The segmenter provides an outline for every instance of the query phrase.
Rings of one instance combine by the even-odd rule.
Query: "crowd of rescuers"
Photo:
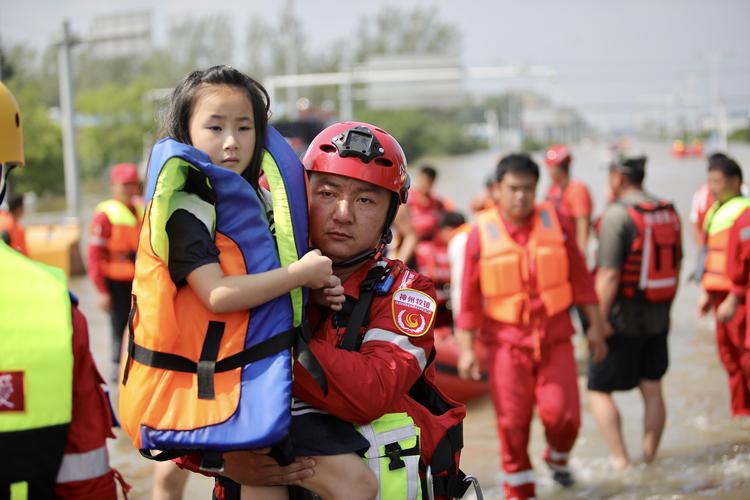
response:
[[[566,488],[576,483],[568,462],[581,425],[571,310],[578,307],[589,346],[588,401],[617,470],[631,465],[613,392],[639,388],[644,404],[642,461],[654,461],[667,417],[661,381],[667,370],[671,306],[678,287],[683,252],[680,220],[671,202],[644,190],[646,157],[618,157],[610,163],[608,185],[612,199],[593,226],[591,194],[585,184],[571,178],[572,153],[564,144],[551,147],[544,156],[552,184],[543,201],[537,202],[538,164],[527,154],[509,154],[500,159],[482,194],[473,199],[471,222],[433,192],[438,171],[426,165],[409,185],[404,154],[395,138],[375,125],[353,122],[335,123],[316,137],[302,160],[310,180],[309,234],[305,225],[307,205],[295,206],[295,189],[306,189],[302,174],[294,171],[296,156],[268,124],[269,97],[258,82],[226,65],[190,73],[174,91],[164,125],[166,138],[154,147],[145,189],[135,164],[118,164],[111,169],[112,198],[96,207],[89,240],[89,274],[99,293],[99,306],[111,315],[113,378],[118,379],[122,424],[141,452],[184,445],[226,424],[214,438],[270,444],[246,452],[229,442],[225,451],[177,454],[179,467],[217,477],[215,498],[288,498],[287,485],[299,485],[325,498],[389,498],[389,491],[415,499],[431,492],[448,499],[465,489],[458,466],[464,406],[445,397],[434,384],[432,325],[440,306],[450,305],[460,352],[457,369],[463,378],[479,379],[481,361],[474,350],[476,337],[489,349],[488,369],[496,414],[505,496],[518,499],[535,498],[535,475],[528,452],[530,423],[536,405],[547,443],[542,458],[557,483]],[[0,441],[18,460],[0,473],[0,494],[33,498],[113,498],[120,475],[109,467],[104,442],[113,420],[88,345],[86,322],[57,272],[26,259],[19,197],[12,197],[0,227],[3,274],[33,287],[0,294],[0,307],[17,319],[1,328],[29,331],[24,340],[0,340],[4,355],[0,364]],[[742,170],[734,159],[719,153],[708,157],[707,200],[696,218],[696,240],[704,247],[694,276],[702,281],[699,313],[714,312],[719,355],[728,373],[732,415],[750,415],[750,350],[745,303],[750,272],[750,202],[742,193]],[[249,336],[251,314],[254,333],[265,332],[279,363],[241,380],[238,391],[221,392],[239,382],[201,364],[209,350],[220,356],[227,343]],[[7,88],[0,86],[2,195],[11,169],[23,164],[20,112]],[[185,415],[170,404],[233,404],[245,411],[280,415],[266,430],[227,420],[226,413]],[[288,380],[277,402],[260,409],[238,397],[260,377],[269,382]],[[302,287],[312,290],[305,315],[312,328],[293,344],[300,358],[291,377],[290,344],[273,345],[280,322],[296,335],[301,331]],[[180,497],[187,474],[170,464],[158,467],[154,498]],[[73,353],[41,366],[21,356],[19,346],[43,341]],[[43,299],[56,306],[59,329],[32,317],[30,305],[42,299],[40,289],[63,292]],[[42,372],[59,382],[52,412],[40,402],[51,387],[36,382]],[[200,339],[167,353],[162,337],[181,334]],[[588,271],[585,256],[592,230],[597,236],[596,272]],[[190,374],[173,360],[189,355],[201,360]],[[397,431],[404,436],[380,447],[380,439]],[[171,386],[153,372],[172,369]],[[34,463],[41,472],[30,476],[22,465]],[[280,447],[276,427],[290,431]],[[180,389],[187,384],[197,390],[186,399]],[[291,415],[283,399],[295,395]],[[164,399],[137,396],[146,390]],[[385,258],[387,251],[409,263]],[[391,228],[400,236],[392,245]]]

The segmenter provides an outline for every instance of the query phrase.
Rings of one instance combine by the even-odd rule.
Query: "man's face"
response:
[[[548,172],[552,181],[556,184],[561,182],[566,178],[566,173],[562,167],[554,165],[556,166],[548,166]]]
[[[624,177],[623,173],[616,169],[612,169],[609,173],[609,185],[611,193],[615,199],[619,198],[624,182]]]
[[[720,171],[716,170],[708,171],[708,183],[709,189],[713,196],[722,203],[735,196],[740,193],[740,183],[739,178],[733,178],[727,177]]]
[[[424,195],[428,195],[432,190],[434,183],[434,181],[432,177],[424,173],[420,173],[417,177],[415,184],[415,189],[420,193]]]
[[[315,173],[310,178],[311,197],[310,210],[310,235],[312,245],[334,261],[342,261],[376,246],[382,233],[391,197],[391,192],[368,183],[354,179],[331,174]]]
[[[115,197],[124,201],[128,201],[137,196],[141,193],[141,187],[140,183],[132,182],[133,183],[116,184],[112,184],[112,191]]]
[[[503,211],[515,220],[527,219],[533,214],[535,199],[535,192],[537,181],[532,175],[520,175],[509,172],[503,176],[501,181],[493,184],[493,198]]]

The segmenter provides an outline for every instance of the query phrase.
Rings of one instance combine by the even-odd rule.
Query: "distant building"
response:
[[[103,59],[129,57],[153,51],[154,47],[152,37],[152,10],[138,10],[119,13],[96,16],[93,20],[86,40],[97,42],[90,45],[92,54],[96,57]]]
[[[387,74],[381,80],[366,84],[364,91],[364,99],[369,109],[382,110],[407,109],[411,108],[448,109],[458,107],[465,99],[463,67],[459,58],[450,56],[404,55],[391,55],[389,56],[374,56],[357,68],[358,71],[409,72],[415,72],[415,81],[401,82],[388,81]],[[432,74],[437,76],[433,79],[423,79],[419,81],[419,73]]]

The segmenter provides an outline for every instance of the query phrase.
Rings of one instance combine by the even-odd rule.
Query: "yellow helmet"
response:
[[[14,165],[24,165],[23,138],[20,111],[17,103],[13,95],[4,84],[0,81],[0,163]]]

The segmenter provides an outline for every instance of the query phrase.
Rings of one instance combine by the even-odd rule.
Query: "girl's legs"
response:
[[[302,487],[314,492],[325,500],[371,500],[376,497],[378,490],[377,480],[360,456],[353,453],[339,455],[321,456],[313,457],[316,463],[314,470],[314,475],[310,478],[303,480]]]
[[[270,487],[256,486],[250,486],[242,485],[240,497],[241,500],[288,500],[288,488],[285,486],[274,486]]]

